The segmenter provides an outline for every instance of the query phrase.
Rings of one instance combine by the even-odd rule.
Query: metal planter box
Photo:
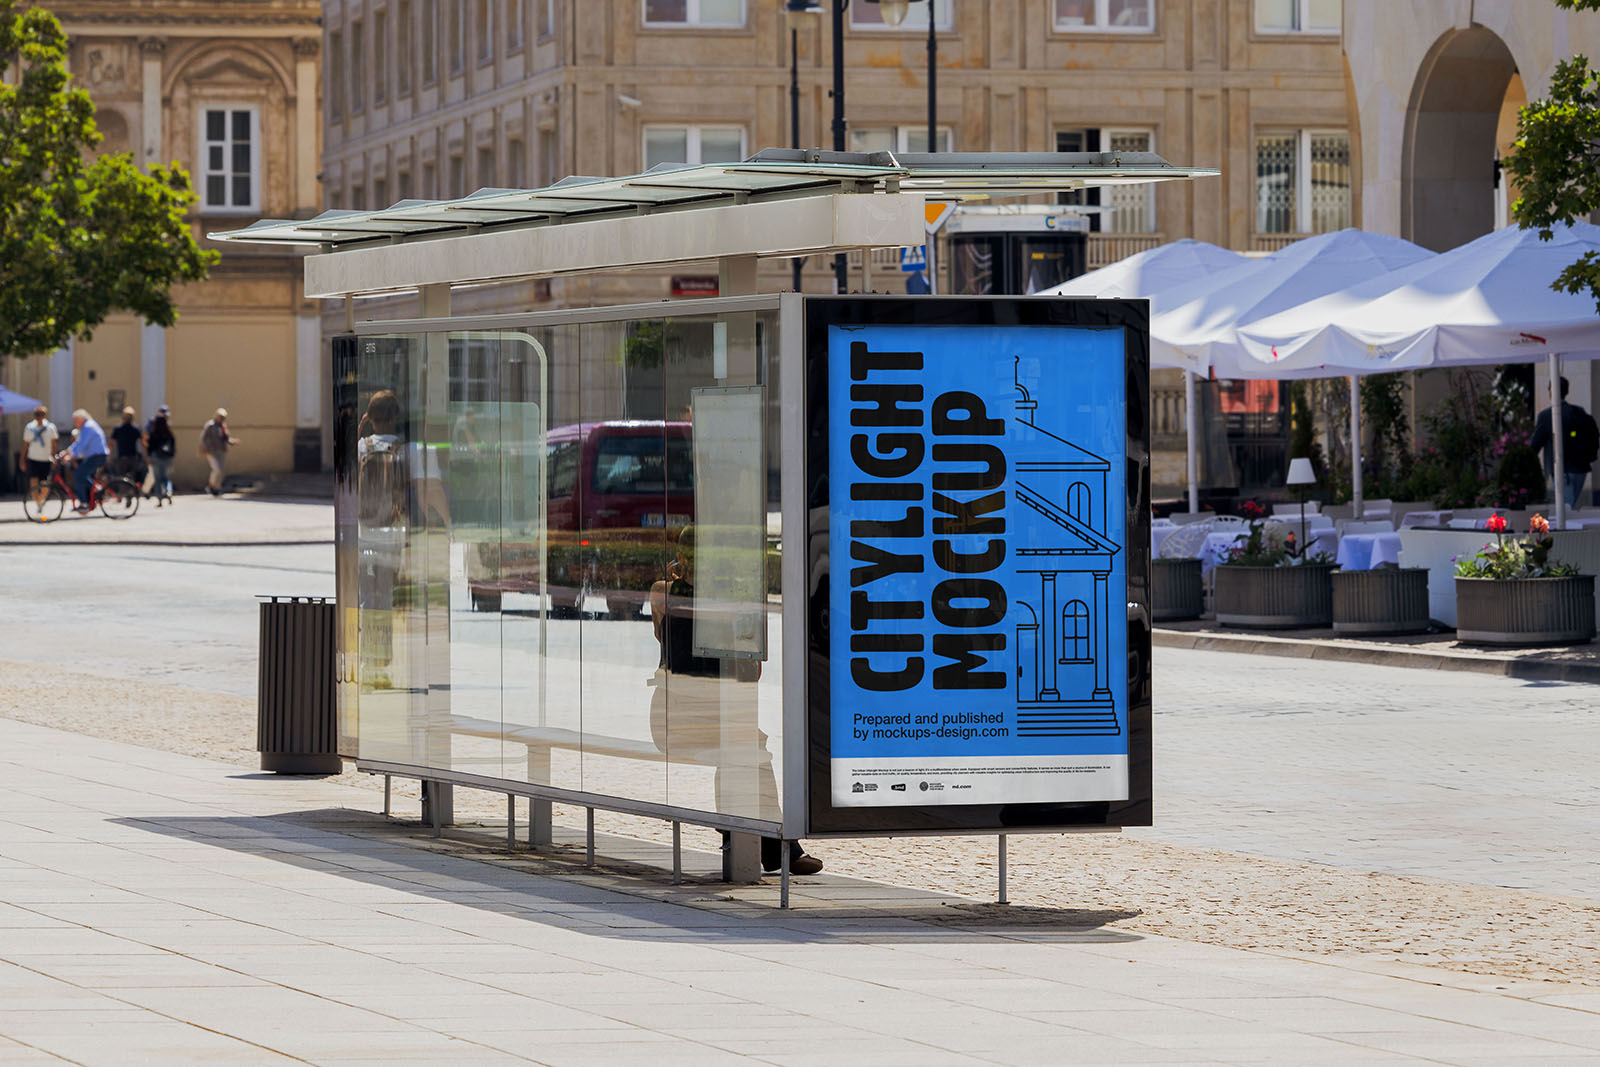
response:
[[[1424,568],[1384,568],[1364,571],[1339,571],[1332,576],[1333,628],[1338,633],[1361,634],[1392,634],[1424,632],[1429,626],[1428,597],[1428,571]]]
[[[1456,577],[1458,639],[1464,643],[1510,647],[1586,643],[1596,636],[1594,575],[1580,575],[1571,577],[1503,580]]]
[[[1183,558],[1165,559],[1152,559],[1151,613],[1154,621],[1188,620],[1200,617],[1203,609],[1203,584],[1200,560]]]
[[[1214,572],[1217,621],[1222,625],[1261,629],[1317,627],[1328,626],[1332,620],[1332,575],[1336,568],[1333,564],[1307,564],[1289,567],[1260,567],[1229,564],[1218,566]]]

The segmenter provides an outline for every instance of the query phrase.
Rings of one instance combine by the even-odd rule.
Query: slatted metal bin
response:
[[[258,747],[262,771],[290,774],[337,774],[343,767],[336,748],[336,606],[331,598],[284,596],[261,597],[258,690]]]

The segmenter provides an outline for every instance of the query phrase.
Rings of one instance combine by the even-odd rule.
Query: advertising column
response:
[[[1127,621],[1128,423],[1125,330],[1117,326],[865,324],[827,327],[828,627],[828,777],[831,805],[837,809],[1112,802],[1129,800],[1128,626]]]

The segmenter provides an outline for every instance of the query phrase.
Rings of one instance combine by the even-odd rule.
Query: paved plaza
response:
[[[504,798],[464,790],[457,798],[463,826],[437,841],[417,827],[414,791],[396,782],[395,819],[383,819],[377,780],[350,773],[322,781],[254,774],[255,593],[331,593],[331,545],[81,544],[0,547],[9,610],[0,619],[0,771],[10,785],[0,835],[0,1062],[385,1061],[699,1064],[737,1057],[772,1063],[1584,1062],[1600,1059],[1600,924],[1595,921],[1600,792],[1583,754],[1600,750],[1600,720],[1588,685],[1162,647],[1156,651],[1156,828],[1119,835],[1013,838],[1011,908],[995,906],[992,839],[816,842],[831,873],[800,885],[794,912],[776,910],[776,886],[730,887],[711,880],[710,834],[688,830],[690,884],[671,886],[660,823],[601,816],[603,869],[584,870],[580,850],[504,853]]]
[[[11,795],[0,821],[0,1052],[5,1062],[158,1063],[234,1061],[683,1064],[835,1064],[1580,1062],[1600,1057],[1600,990],[1509,982],[1444,985],[1275,954],[1197,945],[1023,913],[1016,921],[956,899],[832,877],[781,913],[771,885],[732,891],[708,879],[680,888],[599,873],[537,874],[472,850],[432,850],[370,813],[372,795],[327,783],[241,774],[238,768],[0,719],[0,761]]]

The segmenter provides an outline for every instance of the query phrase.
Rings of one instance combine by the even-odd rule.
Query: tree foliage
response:
[[[57,18],[41,8],[19,9],[13,0],[0,0],[0,73],[19,72],[0,84],[0,355],[25,356],[62,347],[74,334],[87,336],[113,312],[127,309],[154,325],[171,326],[178,315],[170,290],[179,283],[204,280],[218,254],[201,250],[184,220],[195,199],[186,173],[177,165],[139,170],[129,154],[108,154],[89,161],[85,155],[101,142],[88,93],[71,87],[67,66],[67,38]]]
[[[1555,225],[1586,219],[1600,208],[1600,74],[1591,68],[1586,57],[1579,55],[1559,63],[1552,79],[1549,98],[1527,104],[1519,114],[1517,140],[1504,165],[1522,191],[1512,210],[1521,228],[1539,228],[1541,239],[1550,240]],[[1600,254],[1588,252],[1566,268],[1551,286],[1554,290],[1572,293],[1589,292],[1600,310]],[[1559,8],[1581,11],[1600,11],[1600,0],[1553,0]]]

